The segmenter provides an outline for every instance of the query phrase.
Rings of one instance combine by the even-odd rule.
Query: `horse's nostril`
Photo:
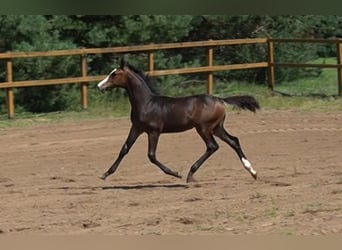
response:
[[[102,92],[104,92],[104,88],[100,86],[97,86],[97,89]]]

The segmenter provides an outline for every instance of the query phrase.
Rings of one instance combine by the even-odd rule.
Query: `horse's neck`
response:
[[[142,81],[137,77],[136,76],[132,76],[130,80],[129,86],[126,89],[128,93],[132,108],[135,108],[144,107],[146,103],[148,103],[151,98],[153,94],[151,90],[147,85],[148,84]]]

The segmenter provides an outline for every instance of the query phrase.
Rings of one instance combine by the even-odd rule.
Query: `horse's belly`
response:
[[[169,133],[180,132],[188,130],[193,128],[193,126],[188,125],[186,126],[182,125],[184,126],[179,126],[173,125],[175,126],[164,126],[162,132],[165,133]]]
[[[169,117],[168,119],[164,119],[163,124],[162,132],[168,133],[169,132],[181,132],[190,129],[194,127],[193,123],[185,116],[181,116],[183,117]]]

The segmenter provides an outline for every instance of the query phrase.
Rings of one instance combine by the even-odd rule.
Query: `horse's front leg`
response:
[[[122,147],[120,151],[119,155],[115,161],[112,165],[100,178],[104,180],[110,175],[114,173],[125,155],[127,154],[132,146],[135,142],[138,137],[142,134],[142,132],[133,126],[132,126],[129,133],[128,137],[125,143]]]
[[[173,171],[164,165],[156,159],[156,150],[160,134],[158,133],[160,132],[152,132],[148,133],[148,157],[151,162],[159,167],[164,173],[178,178],[183,178],[178,173]]]

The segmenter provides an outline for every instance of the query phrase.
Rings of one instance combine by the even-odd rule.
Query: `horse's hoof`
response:
[[[186,181],[187,183],[194,182],[195,182],[195,180],[192,176],[188,176]]]
[[[257,173],[251,173],[252,177],[256,180],[257,180]]]
[[[100,177],[98,177],[104,181],[105,180],[107,176],[105,174]]]

